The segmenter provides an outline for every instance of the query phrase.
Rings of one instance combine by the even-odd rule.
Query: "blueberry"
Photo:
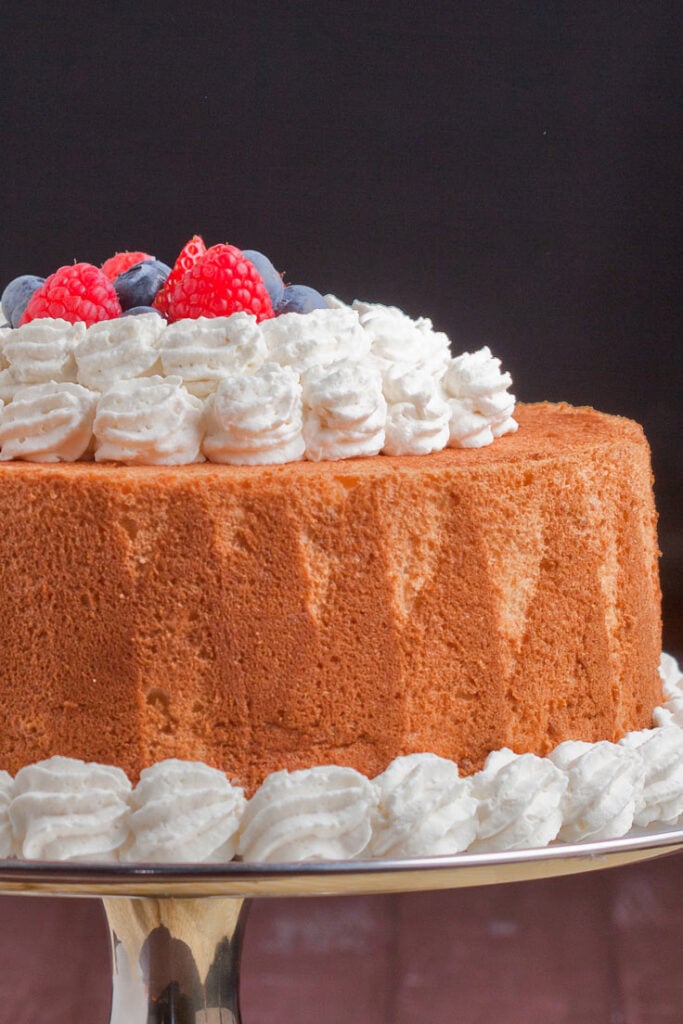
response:
[[[16,328],[32,295],[38,287],[44,283],[44,278],[32,275],[21,275],[10,282],[4,290],[0,301],[3,313],[11,327]]]
[[[253,250],[243,250],[244,257],[252,263],[256,268],[263,280],[274,308],[281,302],[284,289],[282,278],[268,258],[260,252]]]
[[[167,265],[155,259],[138,262],[114,279],[113,284],[121,305],[124,311],[137,306],[150,306],[171,271]]]
[[[154,307],[141,305],[132,307],[124,311],[120,316],[122,317],[145,314],[150,313],[154,313],[162,317],[164,317],[162,313]]]
[[[316,309],[328,308],[323,296],[317,290],[305,285],[288,285],[284,290],[282,299],[275,310],[277,314],[293,312],[306,314]]]

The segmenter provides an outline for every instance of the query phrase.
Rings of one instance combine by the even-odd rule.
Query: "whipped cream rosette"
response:
[[[370,340],[360,326],[357,314],[347,307],[335,309],[316,309],[304,315],[296,313],[286,313],[261,323],[260,330],[268,348],[268,360],[290,367],[302,375],[310,367],[322,367],[341,360],[362,361],[370,354]]]
[[[0,860],[10,858],[15,851],[12,828],[9,813],[9,809],[14,792],[14,781],[7,771],[0,771]]]
[[[472,777],[472,793],[478,801],[477,813],[479,824],[477,839],[470,847],[471,852],[503,851],[545,846],[557,837],[562,824],[561,804],[567,788],[567,777],[546,759],[530,753],[518,755],[506,748],[491,753],[487,758],[483,769]]]
[[[378,799],[377,790],[366,777],[353,769],[330,765],[290,772],[283,770],[270,775],[247,804],[240,831],[238,852],[245,861],[280,862],[355,859],[365,851],[371,838],[371,818]]]
[[[91,390],[103,392],[120,381],[153,375],[160,369],[159,340],[165,329],[165,321],[154,312],[133,317],[125,317],[102,321],[89,327],[84,337],[75,350],[78,382]]]
[[[373,817],[373,830],[368,852],[372,857],[397,858],[455,854],[468,848],[478,832],[477,802],[472,795],[470,781],[459,777],[458,767],[455,763],[431,753],[407,755],[397,758],[373,781],[379,793],[379,802]]]
[[[76,382],[76,366],[74,351],[86,335],[86,325],[81,322],[72,324],[60,319],[38,319],[10,331],[3,340],[3,355],[7,368],[0,370],[0,397],[6,402],[11,401],[17,389],[25,385],[49,382]]]
[[[581,741],[564,741],[548,755],[548,759],[568,775],[568,787],[562,803],[563,824],[558,836],[559,840],[568,843],[590,840],[616,839],[624,835],[632,828],[637,805],[640,801],[642,789],[642,762],[636,751],[607,741],[592,743]]]
[[[658,726],[675,725],[683,729],[683,676],[676,660],[666,653],[662,653],[660,663],[659,670],[663,683],[663,692],[665,699],[663,705],[654,711],[654,723]]]
[[[382,381],[378,369],[369,361],[342,360],[325,366],[313,366],[302,377],[304,410],[303,429],[307,458],[313,461],[334,460],[376,455],[382,450],[385,440],[386,402],[382,390]]]
[[[178,377],[163,377],[155,376],[120,382],[103,394],[99,401],[94,423],[96,461],[113,461],[145,465],[178,465],[204,461],[201,452],[203,404],[201,400],[189,394]]]
[[[130,839],[121,855],[122,861],[165,863],[175,862],[222,863],[232,860],[236,850],[238,827],[246,802],[242,788],[232,784],[225,774],[202,763],[168,759],[143,770],[131,798]]]
[[[398,308],[354,299],[351,308],[357,312],[361,326],[370,338],[372,355],[384,375],[395,366],[417,369],[439,379],[447,368],[450,357],[450,341],[445,333],[435,331],[431,320],[425,317],[414,319]]]
[[[115,861],[128,833],[130,783],[124,772],[118,768],[57,756],[20,769],[14,781],[14,791],[9,810],[18,856],[28,860]]]
[[[473,353],[464,353],[451,360],[442,379],[442,384],[451,412],[449,445],[453,447],[476,448],[491,444],[495,438],[517,430],[518,426],[514,419],[515,397],[507,391],[513,382],[510,374],[501,372],[499,359],[493,357],[487,346]]]
[[[645,828],[654,823],[676,825],[683,815],[683,730],[672,724],[658,728],[629,733],[621,741],[621,745],[637,752],[641,759],[640,772],[642,784],[638,786],[634,818],[634,825]]]
[[[242,311],[229,316],[178,320],[166,328],[161,339],[161,363],[166,376],[179,376],[190,393],[204,399],[213,392],[223,378],[253,373],[264,363],[267,357],[266,341],[254,315]]]
[[[90,452],[92,444],[92,434],[98,395],[79,384],[51,382],[24,386],[17,390],[12,401],[4,410],[0,410],[0,460],[20,459],[39,462],[77,461]]]
[[[443,449],[449,441],[450,408],[443,396],[437,380],[423,368],[396,366],[386,372],[383,379],[383,392],[387,402],[387,413],[383,454],[394,455],[422,455]]]
[[[212,462],[245,465],[274,464],[300,460],[304,454],[302,389],[298,375],[289,367],[282,367],[275,363],[267,363],[254,373],[236,377],[226,377],[221,380],[215,393],[207,399],[204,420],[206,432],[201,450]]]

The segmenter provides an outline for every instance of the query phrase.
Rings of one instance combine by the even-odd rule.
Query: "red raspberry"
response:
[[[211,247],[206,253],[181,279],[175,286],[169,297],[169,321],[189,318],[226,316],[239,311],[244,311],[254,314],[259,322],[274,316],[271,300],[263,280],[254,266],[237,247],[227,244],[219,244]]]
[[[20,320],[20,326],[37,318],[60,318],[72,323],[83,321],[89,326],[99,321],[115,318],[121,314],[122,310],[112,283],[100,269],[88,263],[79,263],[60,268],[46,279],[44,283],[33,293]]]
[[[191,240],[187,242],[181,251],[164,285],[157,294],[152,305],[164,315],[168,315],[169,298],[176,285],[182,278],[206,253],[206,247],[201,236],[195,235]]]
[[[101,269],[108,279],[112,281],[122,273],[129,269],[136,264],[140,262],[153,259],[153,257],[146,253],[138,251],[134,252],[127,251],[118,253],[108,259],[102,264]]]

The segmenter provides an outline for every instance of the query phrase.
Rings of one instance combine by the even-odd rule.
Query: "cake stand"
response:
[[[110,1024],[238,1024],[240,1020],[238,987],[241,942],[249,903],[253,898],[292,896],[353,895],[448,889],[554,877],[635,863],[683,850],[683,827],[610,841],[565,845],[522,851],[399,860],[283,864],[171,865],[107,865],[13,861],[0,862],[0,894],[95,896],[103,901],[110,929],[112,957],[112,1004]]]

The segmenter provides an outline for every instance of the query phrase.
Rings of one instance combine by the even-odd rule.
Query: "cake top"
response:
[[[358,301],[348,304],[306,286],[288,285],[263,254],[221,243],[207,249],[197,235],[183,249],[172,268],[141,252],[117,254],[98,268],[84,262],[61,268],[45,280],[27,274],[13,280],[2,292],[2,311],[8,322],[0,330],[0,459],[45,462],[88,460],[146,465],[179,465],[205,461],[243,465],[344,459],[378,455],[423,455],[449,447],[480,448],[517,429],[510,376],[487,348],[454,356],[449,338],[426,318],[413,319],[396,307]]]

